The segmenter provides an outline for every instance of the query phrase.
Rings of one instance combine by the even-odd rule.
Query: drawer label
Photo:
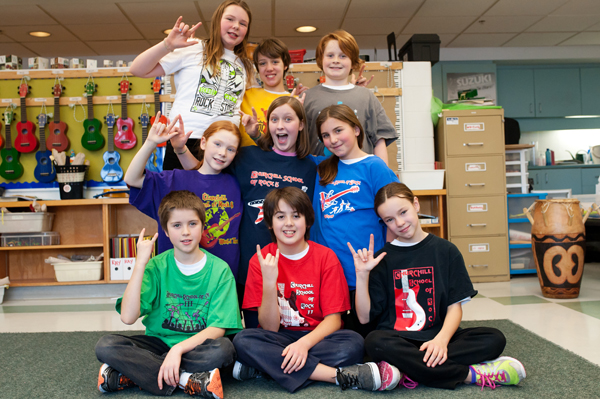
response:
[[[465,132],[472,131],[485,131],[485,127],[483,122],[479,123],[465,123],[464,126],[464,130]]]
[[[13,215],[6,219],[15,220],[20,220],[24,219],[24,217],[20,215]]]
[[[489,252],[489,244],[485,243],[483,244],[469,244],[469,252]]]
[[[475,172],[486,171],[486,163],[484,162],[480,163],[466,163],[465,166],[465,170],[468,172]]]
[[[488,204],[486,203],[477,203],[475,204],[467,204],[467,212],[487,212],[488,210]]]
[[[449,125],[457,125],[459,124],[458,117],[446,117],[446,124]]]

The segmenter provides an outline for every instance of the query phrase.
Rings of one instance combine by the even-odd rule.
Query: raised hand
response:
[[[240,110],[239,112],[241,116],[241,122],[244,127],[246,131],[251,137],[256,138],[260,135],[259,128],[258,118],[256,110],[252,106],[252,115],[247,114]]]
[[[272,283],[276,284],[277,279],[278,275],[278,270],[279,250],[277,249],[275,256],[269,253],[264,259],[261,252],[260,245],[257,244],[257,255],[261,269],[263,279]]]
[[[174,126],[177,121],[179,117],[170,122],[168,126],[158,121],[162,113],[159,111],[156,116],[155,121],[148,133],[147,140],[157,145],[165,142],[178,135],[178,128]]]
[[[171,143],[175,152],[181,152],[187,141],[193,132],[194,131],[190,131],[185,133],[184,123],[182,118],[179,114],[174,120],[179,122],[179,127],[173,127],[173,131],[177,133],[170,138]]]
[[[164,40],[167,48],[171,51],[177,48],[181,48],[191,46],[197,43],[196,41],[188,40],[194,38],[194,33],[199,27],[202,23],[200,22],[190,28],[189,25],[182,23],[182,15],[177,20],[172,30],[169,34]]]
[[[291,95],[292,96],[300,96],[310,88],[303,85],[300,83],[292,90]]]
[[[370,79],[367,80],[367,78],[363,76],[364,68],[365,70],[366,65],[363,63],[360,68],[358,77],[357,79],[353,73],[351,76],[351,83],[357,86],[367,87],[370,82],[374,79],[374,75],[372,75]]]
[[[150,258],[154,249],[154,245],[158,237],[158,233],[156,233],[151,240],[144,240],[145,227],[143,228],[138,238],[137,245],[137,254],[136,258],[139,264],[146,264]]]
[[[373,268],[379,264],[379,263],[387,253],[383,252],[376,258],[373,257],[374,253],[374,236],[372,233],[370,236],[370,241],[368,250],[365,248],[355,251],[352,246],[349,242],[347,244],[353,256],[355,267],[356,273],[369,273]]]

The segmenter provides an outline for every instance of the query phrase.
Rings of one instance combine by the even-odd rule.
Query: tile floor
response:
[[[522,275],[513,277],[510,282],[474,284],[476,288],[480,294],[463,307],[463,320],[508,319],[552,342],[583,357],[596,365],[600,365],[600,347],[597,343],[600,336],[600,263],[585,264],[581,293],[579,298],[566,300],[550,299],[542,297],[537,275]],[[131,326],[123,324],[114,309],[115,298],[83,298],[81,299],[25,300],[6,300],[0,307],[0,332],[33,332],[142,330],[143,326],[140,321]]]

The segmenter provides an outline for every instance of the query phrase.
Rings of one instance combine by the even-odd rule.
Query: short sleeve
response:
[[[148,314],[154,309],[156,301],[159,296],[159,289],[160,285],[158,279],[158,275],[155,268],[153,265],[154,260],[152,258],[147,265],[144,272],[140,294],[140,317],[146,316]],[[123,297],[120,297],[117,301],[115,308],[120,315]]]
[[[323,317],[332,314],[346,311],[350,309],[349,293],[347,284],[341,264],[335,254],[331,250],[327,249],[328,252],[325,257],[325,263],[322,268],[321,281],[320,305]]]
[[[477,292],[474,288],[467,272],[463,257],[457,248],[453,247],[450,251],[450,258],[448,293],[448,303],[451,304],[462,301],[466,298],[470,298],[476,296]]]
[[[385,286],[385,278],[387,267],[385,257],[371,272],[369,278],[369,293],[371,305],[369,319],[371,321],[376,320],[384,311],[388,307],[387,300],[388,299],[387,295],[388,291]],[[382,249],[375,254],[375,257],[379,255],[382,251]]]
[[[186,62],[192,57],[203,51],[203,46],[202,42],[198,42],[198,44],[184,48],[176,49],[163,57],[159,62],[165,73],[165,75],[169,75],[174,73],[180,70],[186,66]]]
[[[372,180],[374,189],[373,195],[374,197],[378,190],[390,183],[395,182],[399,182],[398,178],[395,174],[385,163],[385,162],[378,157],[374,156],[375,160],[374,167],[371,173]]]
[[[157,211],[160,202],[166,193],[165,190],[170,191],[168,187],[172,178],[172,171],[166,171],[159,173],[157,173],[146,170],[142,188],[130,187],[130,194],[129,203],[134,206],[143,213],[155,219],[158,219]]]
[[[249,310],[255,310],[262,305],[262,293],[263,289],[262,284],[262,273],[257,255],[255,253],[250,260],[245,289],[242,308]]]
[[[397,139],[397,133],[395,128],[378,99],[373,95],[375,94],[369,92],[369,97],[371,106],[369,116],[366,121],[365,132],[374,148],[376,144],[380,139],[386,139],[386,146],[387,146]]]
[[[222,268],[222,275],[210,304],[210,308],[208,314],[207,327],[212,327],[235,330],[233,331],[228,331],[227,334],[235,333],[242,328],[239,310],[235,279],[229,268],[225,263]]]

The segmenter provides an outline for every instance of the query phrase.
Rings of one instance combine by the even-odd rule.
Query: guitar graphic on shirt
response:
[[[340,197],[349,193],[356,193],[360,191],[360,186],[354,186],[350,188],[342,191],[336,194],[332,194],[333,190],[330,191],[327,195],[323,192],[320,193],[321,208],[323,212],[330,207],[336,204],[335,200]]]
[[[398,331],[420,331],[424,326],[426,319],[425,312],[416,299],[420,287],[417,285],[411,289],[408,283],[408,270],[401,270],[401,276],[402,290],[401,295],[396,295],[396,321],[394,329]]]
[[[241,215],[241,213],[239,212],[233,216],[220,224],[215,223],[210,227],[204,229],[202,238],[200,244],[204,248],[210,248],[214,247],[217,243],[217,237],[213,234],[219,231],[232,220]]]

